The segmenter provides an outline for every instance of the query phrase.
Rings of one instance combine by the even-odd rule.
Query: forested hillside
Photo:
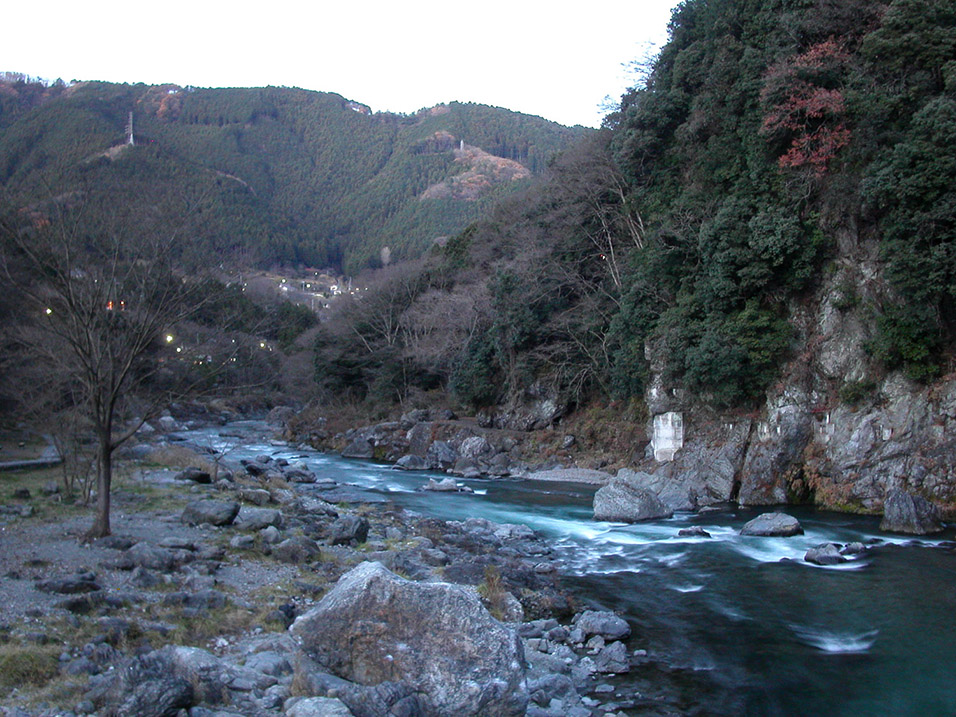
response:
[[[530,173],[541,173],[552,156],[588,130],[566,128],[535,117],[481,105],[452,103],[407,116],[372,113],[368,108],[335,95],[288,88],[203,89],[90,82],[52,86],[8,74],[0,84],[0,187],[22,207],[69,193],[107,194],[131,183],[149,186],[155,197],[189,197],[193,208],[188,224],[197,254],[213,254],[228,262],[263,265],[280,264],[325,267],[351,272],[380,264],[384,246],[393,260],[418,256],[437,238],[458,232],[497,199],[518,188]],[[467,194],[425,190],[468,173],[473,190]],[[133,118],[134,146],[126,146],[130,112]]]
[[[922,382],[948,371],[956,317],[956,5],[953,0],[871,2],[845,0],[686,0],[673,13],[669,39],[643,83],[627,94],[600,133],[563,154],[545,181],[497,207],[416,270],[384,277],[379,300],[345,310],[351,329],[329,328],[319,346],[319,379],[332,393],[400,397],[443,384],[466,406],[498,406],[505,421],[511,407],[527,399],[557,407],[554,414],[593,399],[675,396],[721,408],[754,408],[769,390],[836,341],[846,344],[807,389],[810,402],[860,401],[893,369]],[[393,314],[388,331],[377,320],[385,308]],[[851,333],[834,339],[833,325]]]

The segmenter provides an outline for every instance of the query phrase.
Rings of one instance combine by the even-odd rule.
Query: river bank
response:
[[[402,584],[439,584],[463,590],[478,612],[503,620],[524,655],[512,705],[522,705],[521,715],[612,714],[622,698],[605,679],[642,660],[619,641],[630,629],[585,629],[572,596],[561,585],[550,545],[526,526],[474,518],[450,522],[410,512],[376,495],[266,452],[247,458],[212,453],[156,437],[130,451],[142,457],[124,463],[114,495],[114,535],[85,546],[79,541],[90,519],[82,507],[66,504],[50,487],[50,473],[17,473],[6,475],[0,561],[0,600],[5,606],[0,636],[6,695],[0,702],[7,715],[166,714],[171,699],[193,716],[247,714],[336,714],[308,709],[349,709],[340,714],[385,714],[388,697],[330,674],[286,635],[286,628],[313,609],[341,578],[363,565],[379,564]],[[115,677],[160,662],[172,677],[127,684]],[[450,618],[435,613],[419,632],[426,634]],[[174,676],[206,685],[187,696]],[[434,714],[427,694],[421,699],[421,714]],[[301,698],[321,698],[329,701],[306,705]],[[285,445],[269,442],[276,452],[287,452]]]
[[[144,592],[148,598],[127,608],[138,625],[174,625],[168,635],[149,638],[149,648],[186,642],[239,669],[249,663],[238,643],[283,633],[291,609],[296,617],[315,607],[337,578],[374,559],[409,577],[472,585],[472,589],[498,581],[525,613],[522,644],[530,669],[528,714],[566,714],[573,703],[551,704],[551,699],[571,700],[594,715],[619,712],[630,715],[692,714],[880,715],[889,704],[898,715],[946,714],[950,682],[945,666],[956,657],[956,640],[951,619],[956,603],[947,581],[954,568],[951,531],[933,539],[913,539],[880,532],[879,519],[792,508],[805,532],[786,538],[741,535],[741,528],[761,511],[733,505],[631,525],[594,520],[591,507],[595,485],[513,479],[457,478],[469,491],[438,493],[421,490],[442,473],[402,471],[366,460],[347,459],[269,438],[260,421],[172,433],[163,439],[169,453],[188,441],[207,468],[233,472],[229,495],[238,497],[241,512],[278,510],[286,523],[253,529],[241,521],[217,529],[181,523],[189,501],[218,495],[226,487],[165,477],[122,485],[117,495],[117,519],[130,512],[147,516],[139,524],[159,527],[153,542],[201,531],[191,558]],[[7,643],[33,648],[28,633],[47,630],[45,650],[68,661],[102,650],[88,636],[110,617],[102,604],[82,621],[81,641],[49,625],[61,607],[12,627]],[[587,608],[623,617],[632,633],[623,643],[628,662],[611,660],[621,640],[570,642],[573,615]],[[21,588],[74,564],[87,568],[112,591],[128,591],[133,572],[92,560],[59,562],[38,554]],[[370,523],[365,545],[331,545],[332,515],[297,517],[299,501],[309,506],[330,505],[340,518],[353,515]],[[808,549],[823,543],[866,545],[846,563],[818,567],[803,560]],[[551,582],[569,606],[537,600],[509,575],[511,559],[520,575]],[[208,588],[225,594],[230,603],[201,615],[193,613],[194,604],[162,604],[167,593],[173,603]],[[587,678],[583,695],[575,681],[575,666],[591,670],[597,653],[610,646],[607,662],[630,671]],[[303,537],[285,548],[318,546],[318,556],[300,564],[279,561],[275,548],[290,537]],[[260,579],[245,585],[228,582],[241,574]],[[10,516],[9,520],[26,529],[34,519]],[[229,697],[240,704],[251,710],[247,693]],[[23,694],[7,705],[37,705]],[[541,555],[522,553],[529,544],[543,546]],[[176,655],[162,653],[155,658],[168,667]],[[31,502],[41,518],[45,509],[39,495]],[[36,592],[52,602],[69,598]],[[292,479],[311,472],[314,483]],[[211,575],[203,573],[208,560],[217,568]],[[56,518],[67,528],[63,505]],[[219,559],[206,552],[211,548],[224,551]],[[24,541],[38,540],[24,529]]]

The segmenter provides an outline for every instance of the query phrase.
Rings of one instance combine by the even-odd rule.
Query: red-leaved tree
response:
[[[809,167],[818,177],[825,174],[830,162],[841,148],[849,144],[851,133],[846,122],[846,105],[841,86],[849,60],[849,55],[838,41],[832,38],[812,46],[804,53],[790,57],[771,66],[765,75],[761,98],[765,111],[761,132],[781,151],[777,161],[781,168]]]

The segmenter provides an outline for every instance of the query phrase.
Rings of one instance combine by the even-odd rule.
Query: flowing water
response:
[[[224,430],[190,432],[188,440],[228,451],[230,460],[263,454],[306,463],[317,475],[380,493],[397,504],[425,515],[454,520],[476,517],[528,525],[549,538],[561,563],[564,584],[593,607],[618,611],[632,623],[631,649],[647,649],[648,662],[614,681],[666,702],[677,712],[704,715],[956,715],[956,560],[951,543],[940,539],[912,540],[879,532],[878,519],[792,508],[786,511],[799,519],[806,534],[792,538],[740,537],[739,528],[760,511],[733,508],[632,525],[597,522],[590,517],[594,485],[506,480],[467,480],[475,494],[424,493],[417,491],[435,473],[398,471],[385,466],[238,437],[265,434],[260,423]],[[826,542],[854,542],[873,543],[868,551],[850,562],[832,567],[815,566],[802,561],[807,548]],[[678,538],[680,528],[701,525],[712,537]]]

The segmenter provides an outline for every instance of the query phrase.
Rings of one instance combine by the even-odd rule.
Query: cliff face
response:
[[[649,345],[647,352],[652,374],[644,396],[652,417],[647,426],[649,445],[638,467],[655,477],[654,488],[672,508],[690,509],[730,500],[746,506],[809,502],[832,510],[879,513],[889,492],[901,490],[919,495],[937,504],[948,517],[956,516],[956,477],[952,458],[956,453],[956,380],[949,376],[929,385],[912,382],[899,372],[884,372],[865,350],[874,330],[866,315],[873,303],[887,300],[874,242],[862,239],[852,223],[836,231],[839,257],[810,299],[791,307],[791,321],[798,331],[793,344],[799,347],[755,414],[721,413],[709,408],[706,397],[690,395],[664,380],[659,350]],[[669,440],[660,426],[662,417],[680,416],[683,434],[673,457],[654,448]]]

